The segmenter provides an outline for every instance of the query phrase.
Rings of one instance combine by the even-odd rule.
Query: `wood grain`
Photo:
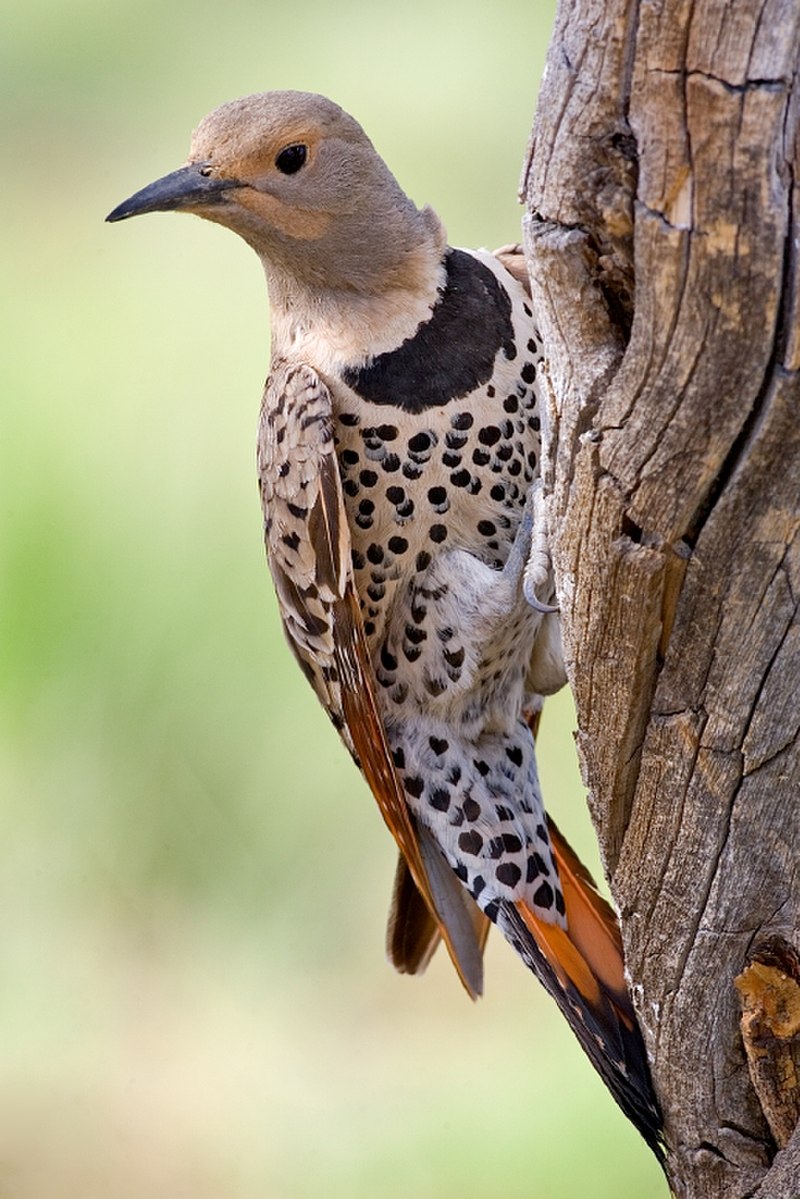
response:
[[[748,1071],[734,979],[746,968],[752,943],[771,934],[800,949],[800,536],[800,290],[798,221],[800,8],[793,0],[563,0],[558,13],[523,180],[526,248],[549,365],[549,401],[544,420],[546,501],[569,676],[578,709],[578,751],[607,871],[620,910],[633,991],[666,1118],[671,1180],[679,1196],[779,1199],[800,1194],[797,1133],[780,1153]]]

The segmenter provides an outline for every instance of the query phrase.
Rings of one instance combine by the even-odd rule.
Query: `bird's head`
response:
[[[418,210],[401,189],[359,124],[337,105],[323,96],[293,91],[275,91],[246,97],[223,105],[207,116],[195,131],[188,160],[183,166],[139,191],[112,211],[107,219],[114,222],[148,212],[174,210],[190,212],[228,227],[244,238],[265,262],[268,272],[320,289],[370,291],[401,284],[404,270],[424,243],[432,243],[440,254],[445,240],[442,228],[430,209]]]

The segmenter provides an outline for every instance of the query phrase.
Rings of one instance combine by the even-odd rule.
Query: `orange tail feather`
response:
[[[570,938],[588,964],[595,977],[609,995],[614,997],[615,1005],[630,1027],[636,1022],[625,980],[623,947],[618,921],[614,911],[598,890],[593,878],[563,837],[552,819],[548,815],[548,825],[551,841],[564,896]]]
[[[584,1049],[616,1099],[663,1164],[660,1111],[652,1087],[646,1053],[625,981],[623,951],[619,926],[612,908],[598,891],[591,876],[548,817],[550,837],[565,903],[566,929],[541,918],[523,903],[514,904],[517,918],[532,940],[531,964],[560,1007]]]

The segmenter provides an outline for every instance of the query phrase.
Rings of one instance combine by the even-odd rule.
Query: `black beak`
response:
[[[237,180],[221,178],[205,173],[209,169],[204,163],[198,163],[182,167],[150,184],[116,207],[105,219],[111,223],[149,212],[189,209],[222,202],[228,190],[246,185]]]

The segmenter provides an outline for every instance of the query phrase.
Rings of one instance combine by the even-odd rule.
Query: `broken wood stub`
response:
[[[741,1029],[751,1080],[777,1146],[785,1148],[800,1120],[800,957],[793,947],[774,938],[754,953],[751,962],[735,980],[742,1008]]]

